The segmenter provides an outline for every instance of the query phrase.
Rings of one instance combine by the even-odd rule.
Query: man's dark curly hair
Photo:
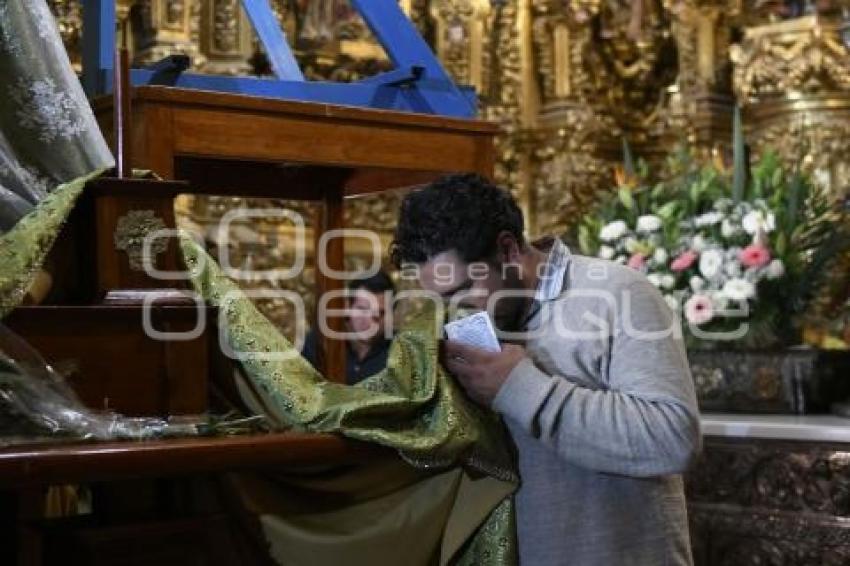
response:
[[[401,204],[400,215],[393,242],[390,249],[391,260],[399,267],[407,263],[422,263],[445,251],[455,250],[466,263],[487,260],[496,252],[496,239],[501,232],[506,231],[514,235],[519,243],[523,243],[524,220],[521,211],[510,193],[492,184],[482,176],[474,174],[458,174],[443,177],[421,189],[408,194]]]

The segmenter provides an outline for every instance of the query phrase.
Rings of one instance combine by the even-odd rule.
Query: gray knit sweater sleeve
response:
[[[637,477],[646,477],[679,473],[686,469],[700,448],[699,420],[693,385],[684,348],[679,336],[669,330],[678,324],[658,291],[644,279],[629,281],[622,294],[626,299],[616,303],[607,314],[612,328],[599,369],[606,374],[597,387],[588,387],[586,381],[569,375],[551,375],[540,369],[533,359],[527,358],[514,368],[494,401],[493,407],[516,426],[520,426],[532,437],[555,451],[559,458],[571,464],[597,471]],[[582,345],[571,344],[566,337],[561,347],[549,349],[548,356],[566,355]]]

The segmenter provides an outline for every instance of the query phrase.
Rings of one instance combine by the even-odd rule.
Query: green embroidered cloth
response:
[[[387,369],[352,387],[327,381],[303,358],[195,241],[185,235],[180,242],[195,290],[205,301],[220,308],[220,323],[233,350],[239,352],[245,388],[281,427],[317,432],[332,432],[394,448],[417,474],[411,474],[392,468],[404,477],[395,491],[374,497],[362,512],[375,513],[375,507],[385,510],[391,497],[417,503],[428,511],[411,524],[419,530],[430,521],[444,521],[438,533],[442,544],[432,563],[508,565],[516,563],[516,546],[511,493],[517,481],[507,437],[497,417],[468,402],[458,387],[437,361],[439,323],[430,312],[400,331],[391,348]],[[20,302],[87,181],[95,174],[61,186],[0,239],[0,316],[4,316]],[[296,540],[311,548],[317,533],[323,533],[320,522],[293,528],[292,517],[276,517],[266,509],[263,526],[273,548],[292,549]],[[336,539],[329,548],[352,549],[352,564],[356,563],[355,542],[350,532]],[[359,516],[356,504],[337,511],[332,519],[349,521],[351,512]],[[382,535],[361,529],[356,536],[380,543]],[[415,495],[426,481],[435,488]],[[275,545],[275,537],[284,539],[287,544]],[[303,509],[293,515],[303,521]]]

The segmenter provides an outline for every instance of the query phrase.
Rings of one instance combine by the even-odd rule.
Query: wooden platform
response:
[[[346,439],[337,435],[294,433],[272,433],[253,435],[110,442],[65,442],[16,446],[0,449],[0,489],[149,478],[155,478],[256,469],[274,470],[309,465],[331,465],[351,462],[390,451],[373,445]]]

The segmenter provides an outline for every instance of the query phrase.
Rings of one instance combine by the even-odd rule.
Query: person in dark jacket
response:
[[[355,384],[385,368],[391,339],[385,332],[386,318],[391,307],[392,296],[395,292],[395,285],[387,273],[380,271],[373,276],[351,280],[347,286],[349,293],[347,300],[348,315],[345,321],[346,332],[362,334],[361,337],[348,339],[346,346],[346,380],[349,385]],[[319,334],[314,328],[306,335],[302,354],[314,367],[318,367],[318,346]]]

